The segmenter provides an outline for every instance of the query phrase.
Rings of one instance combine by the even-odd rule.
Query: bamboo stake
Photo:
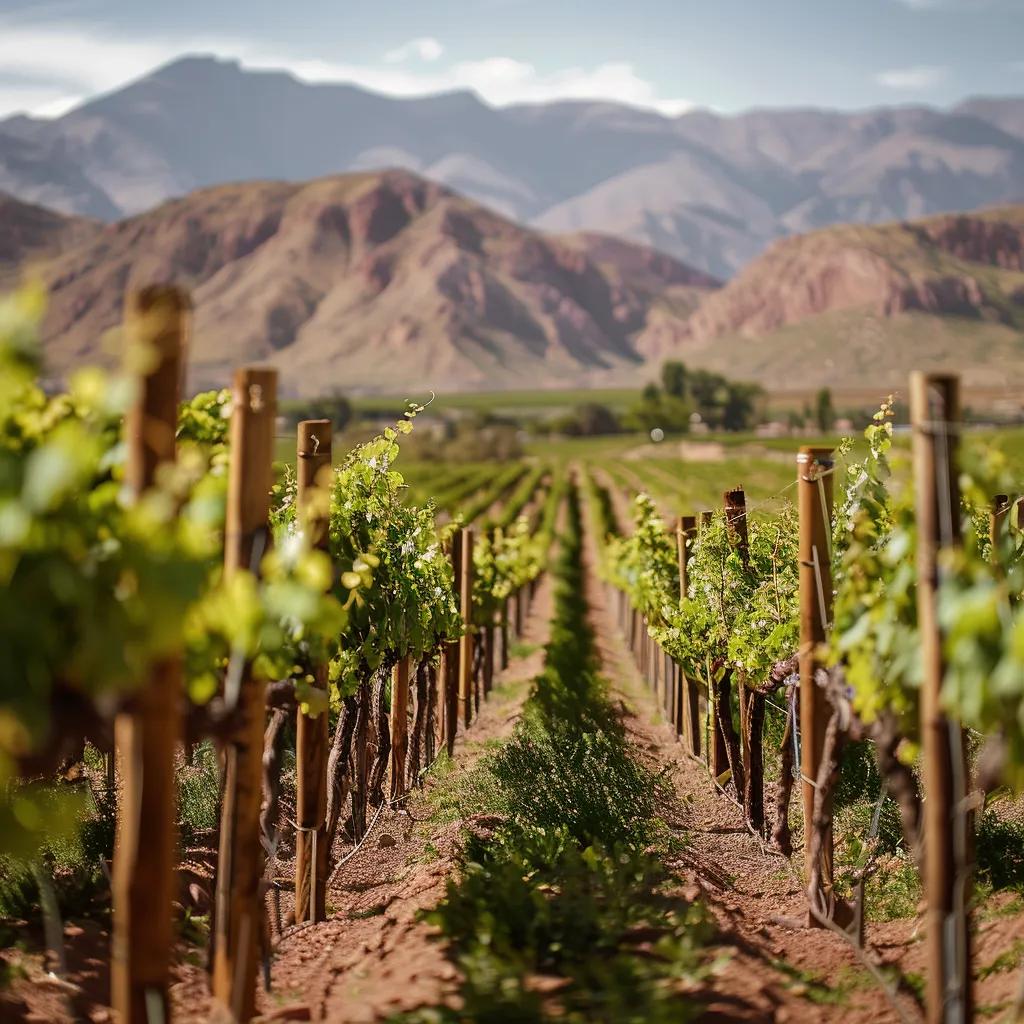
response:
[[[460,568],[459,583],[460,609],[465,629],[459,644],[459,659],[458,696],[462,712],[463,725],[468,728],[472,720],[474,691],[473,668],[474,639],[472,631],[473,555],[474,536],[472,528],[462,528],[459,535],[460,555]]]
[[[246,664],[241,671],[236,695],[231,692],[231,679],[226,692],[228,703],[237,702],[242,723],[224,750],[224,782],[216,893],[216,922],[212,984],[213,996],[226,1007],[233,1021],[247,1022],[254,1014],[256,976],[261,940],[263,912],[261,886],[263,860],[259,825],[265,709],[265,685]],[[243,368],[235,374],[231,434],[231,458],[225,544],[225,575],[247,570],[257,572],[269,539],[267,524],[270,491],[273,481],[272,462],[276,408],[277,372],[271,369]]]
[[[813,895],[811,902],[816,906],[829,906],[833,879],[833,837],[830,831],[822,837],[820,848],[821,865],[818,873],[812,861],[812,844],[809,839],[814,818],[815,781],[818,777],[830,715],[827,701],[815,683],[815,670],[820,664],[818,650],[826,638],[832,614],[831,531],[833,500],[832,449],[803,446],[797,457],[799,524],[800,641],[799,662],[800,737],[805,859],[806,878],[820,878],[822,891]],[[816,918],[808,916],[812,927]]]
[[[115,719],[115,746],[122,776],[112,877],[113,915],[111,981],[112,1004],[119,1021],[136,1024],[168,1017],[168,969],[173,936],[173,900],[175,895],[176,805],[174,757],[182,732],[180,709],[183,687],[180,658],[175,654],[155,663],[129,709]],[[126,485],[136,502],[155,482],[160,465],[174,460],[180,382],[189,323],[189,299],[174,287],[154,286],[129,294],[126,304],[126,329],[132,344],[152,350],[155,366],[141,381],[141,390],[129,414],[126,429],[127,456]]]
[[[405,796],[407,791],[405,769],[408,750],[408,725],[410,670],[409,659],[407,655],[395,665],[392,674],[391,715],[392,753],[391,776],[391,799],[396,800]]]
[[[295,922],[323,921],[326,916],[326,888],[329,854],[326,831],[327,785],[327,761],[330,742],[327,711],[315,716],[304,715],[300,708],[296,714],[296,797]],[[329,511],[332,456],[332,425],[330,419],[300,421],[297,430],[297,510],[302,528],[309,532],[311,547],[327,550],[329,539]],[[327,663],[315,666],[313,686],[327,692]]]
[[[957,471],[960,419],[959,377],[913,373],[910,382],[911,413],[918,538],[918,619],[924,671],[920,699],[923,786],[924,882],[926,905],[926,1016],[930,1024],[951,1024],[972,1019],[971,967],[968,908],[970,838],[966,812],[960,809],[969,789],[963,729],[945,716],[939,699],[945,667],[937,609],[941,551],[960,544],[960,500]]]

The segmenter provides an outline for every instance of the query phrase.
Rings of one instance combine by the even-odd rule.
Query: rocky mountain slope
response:
[[[681,345],[692,360],[723,368],[744,366],[748,375],[780,388],[798,377],[810,384],[833,382],[903,384],[908,369],[935,367],[962,370],[970,383],[991,385],[1024,381],[1024,205],[871,227],[846,225],[780,241],[722,289],[706,297],[688,321]]]
[[[75,245],[91,237],[102,228],[99,223],[82,218],[65,216],[40,206],[24,203],[7,194],[0,192],[0,289],[5,290],[14,287],[18,280],[32,273],[34,267],[55,256],[63,247]]]
[[[17,117],[0,122],[0,189],[59,210],[112,220],[208,185],[261,178],[297,181],[344,172],[400,167],[447,185],[519,221],[557,232],[601,231],[653,246],[718,277],[730,277],[776,238],[844,221],[878,222],[1024,200],[1024,99],[975,100],[948,111],[912,106],[852,113],[812,110],[761,110],[730,117],[699,110],[674,118],[606,102],[572,102],[492,108],[468,92],[403,100],[377,95],[350,85],[306,84],[286,73],[244,70],[237,63],[188,57],[52,121]]]
[[[438,185],[403,171],[335,176],[303,184],[253,182],[205,189],[114,225],[75,227],[83,233],[40,267],[52,296],[43,332],[49,371],[58,376],[83,360],[104,357],[104,334],[119,325],[125,289],[153,281],[175,281],[191,288],[195,309],[194,346],[189,358],[191,386],[223,385],[231,368],[243,362],[265,361],[280,367],[286,394],[317,394],[333,389],[417,392],[585,382],[615,372],[633,373],[680,332],[701,295],[717,283],[664,255],[599,236],[554,239],[523,228]]]
[[[125,289],[153,281],[177,281],[191,290],[196,307],[189,382],[196,387],[218,385],[241,362],[265,361],[280,366],[287,394],[315,394],[335,389],[389,393],[641,383],[669,356],[786,390],[814,386],[898,388],[911,368],[945,367],[963,370],[969,383],[991,387],[1024,384],[1024,205],[871,226],[847,224],[781,240],[725,286],[657,250],[601,234],[541,235],[417,175],[395,171],[330,177],[302,184],[253,182],[207,188],[115,224],[72,218],[0,196],[0,286],[27,272],[42,278],[51,294],[43,335],[49,367],[56,376],[117,349],[103,337],[119,324]]]

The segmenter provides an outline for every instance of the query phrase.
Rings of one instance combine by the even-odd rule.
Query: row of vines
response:
[[[188,297],[160,286],[128,296],[124,372],[79,371],[64,394],[49,395],[40,387],[37,330],[43,299],[26,291],[0,305],[0,680],[0,862],[28,866],[45,889],[48,852],[86,813],[87,791],[61,783],[91,750],[103,753],[118,827],[113,860],[112,994],[122,1022],[169,1019],[167,991],[174,899],[176,772],[203,741],[217,745],[221,770],[211,968],[213,994],[237,1021],[252,1017],[258,967],[272,954],[266,895],[278,846],[287,838],[297,850],[293,927],[324,918],[326,885],[342,851],[359,845],[380,808],[405,797],[440,751],[452,752],[457,732],[472,721],[523,620],[551,540],[566,485],[546,468],[520,464],[456,497],[464,517],[439,526],[434,502],[413,503],[396,462],[419,406],[375,438],[336,459],[328,420],[299,424],[296,471],[275,468],[276,372],[260,368],[238,370],[232,388],[178,403],[189,324]],[[296,821],[280,815],[281,734],[296,731]],[[493,509],[480,531],[462,525]]]
[[[837,451],[804,448],[798,460],[796,507],[777,497],[749,511],[742,489],[725,492],[722,508],[666,523],[645,493],[635,496],[632,531],[622,530],[606,483],[591,474],[586,482],[602,552],[603,574],[618,605],[619,624],[688,753],[708,763],[712,784],[742,806],[748,827],[766,845],[789,857],[794,845],[791,815],[801,824],[809,923],[844,932],[857,944],[863,941],[865,887],[878,865],[880,816],[890,805],[898,816],[904,852],[923,876],[929,956],[925,1006],[929,1021],[966,1021],[972,1017],[970,895],[977,830],[994,798],[1024,787],[1024,540],[1003,455],[961,439],[956,378],[916,376],[913,380],[913,457],[894,444],[891,400],[880,409],[861,444],[846,443]],[[852,795],[878,798],[866,835],[849,838],[845,878],[833,861],[837,805]],[[779,761],[765,781],[765,738]],[[804,799],[791,813],[794,782]],[[765,811],[766,793],[775,795],[774,815]]]

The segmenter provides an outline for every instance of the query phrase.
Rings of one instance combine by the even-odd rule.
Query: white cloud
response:
[[[32,82],[54,86],[74,86],[76,91],[92,93],[112,88],[142,74],[173,56],[174,48],[163,42],[99,36],[89,32],[72,28],[57,28],[6,26],[0,25],[0,67],[5,78],[22,76]]]
[[[438,60],[444,54],[444,46],[434,37],[418,37],[386,53],[384,59],[386,63],[403,63],[415,57],[422,61],[431,62]]]
[[[102,35],[74,26],[23,26],[0,23],[0,116],[24,109],[42,116],[53,116],[61,103],[111,90],[185,53],[200,53],[241,60],[245,67],[286,70],[308,82],[351,82],[370,90],[396,96],[418,96],[460,89],[472,89],[490,104],[539,103],[562,99],[611,100],[659,111],[674,117],[694,106],[687,100],[663,96],[654,84],[638,75],[631,63],[619,62],[543,71],[529,63],[502,56],[439,65],[444,49],[435,38],[417,38],[388,53],[380,64],[361,64],[305,58],[255,41],[205,38],[143,39]],[[431,67],[421,67],[410,61],[414,57]]]
[[[880,72],[875,75],[876,83],[887,88],[906,91],[923,90],[933,88],[942,82],[946,76],[947,68],[935,66],[916,66],[902,69],[894,69]]]
[[[41,117],[54,117],[59,116],[76,106],[84,98],[81,94],[65,92],[62,88],[21,83],[0,84],[0,114],[29,111]]]

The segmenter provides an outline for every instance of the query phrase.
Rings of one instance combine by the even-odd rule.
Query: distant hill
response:
[[[153,281],[175,281],[190,288],[195,306],[194,345],[188,362],[192,387],[222,385],[236,364],[258,361],[280,366],[286,394],[318,394],[329,390],[425,393],[482,388],[582,385],[618,373],[634,379],[648,359],[674,347],[698,301],[717,282],[667,256],[633,244],[594,235],[557,239],[528,230],[438,185],[402,171],[334,176],[303,184],[252,182],[205,189],[110,226],[64,218],[18,203],[0,223],[0,253],[24,232],[7,233],[8,224],[35,223],[37,239],[19,243],[52,292],[43,334],[49,373],[60,376],[82,361],[108,358],[104,334],[119,324],[125,289]]]
[[[441,186],[401,170],[330,177],[302,184],[250,182],[204,189],[114,224],[66,216],[0,195],[0,288],[29,271],[49,286],[51,303],[43,329],[48,368],[57,377],[85,360],[108,359],[113,348],[103,336],[119,324],[125,289],[154,281],[176,281],[191,289],[195,305],[195,339],[189,362],[192,387],[221,385],[234,365],[258,361],[279,365],[286,394],[314,394],[334,390],[375,393],[637,385],[653,376],[663,359],[674,358],[777,388],[901,388],[911,368],[957,368],[970,386],[1024,386],[1024,205],[871,226],[844,225],[783,239],[725,285],[657,250],[593,232],[554,236],[531,231]]]
[[[97,98],[53,121],[18,116],[0,122],[0,188],[28,202],[111,221],[208,186],[237,181],[278,179],[295,182],[346,172],[403,168],[446,185],[518,221],[558,233],[600,231],[652,246],[719,278],[730,277],[779,237],[842,222],[880,222],[1024,201],[1024,98],[976,99],[951,110],[905,107],[849,113],[808,109],[758,110],[729,117],[699,110],[673,118],[608,102],[580,101],[492,108],[467,91],[422,98],[390,98],[347,84],[306,84],[284,72],[246,70],[233,62],[194,56],[177,61],[107,96]]]
[[[0,290],[10,289],[36,265],[47,261],[67,246],[73,246],[95,235],[101,228],[100,223],[82,218],[65,216],[37,205],[24,203],[0,191]]]
[[[910,368],[940,368],[962,370],[967,384],[991,386],[1024,384],[1024,205],[966,214],[870,227],[846,225],[780,241],[721,290],[707,296],[689,320],[682,348],[691,361],[741,374],[778,388],[832,384],[840,386],[903,386]]]

